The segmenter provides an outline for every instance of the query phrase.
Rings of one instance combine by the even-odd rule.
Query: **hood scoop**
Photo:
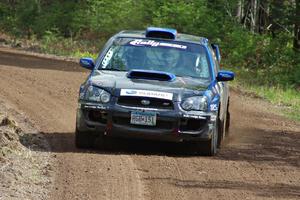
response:
[[[176,78],[177,77],[173,74],[165,72],[160,71],[146,70],[132,70],[127,73],[127,77],[131,79],[143,79],[150,80],[167,81],[174,81]]]

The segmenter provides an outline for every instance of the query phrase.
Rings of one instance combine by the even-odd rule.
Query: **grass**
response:
[[[101,40],[97,42],[93,41],[85,40],[74,40],[70,38],[66,39],[67,38],[57,37],[46,37],[39,41],[39,45],[42,52],[45,53],[58,55],[69,56],[78,58],[85,57],[91,57],[95,59],[100,48],[103,44]]]
[[[97,58],[97,54],[96,53],[86,52],[88,51],[83,52],[79,50],[76,51],[71,53],[71,56],[74,57],[78,58],[89,57],[95,59]]]
[[[287,117],[294,120],[300,121],[300,92],[293,88],[283,88],[279,86],[275,87],[275,86],[270,87],[268,86],[252,84],[247,83],[244,79],[241,79],[237,78],[236,80],[232,82],[232,86],[235,87],[240,87],[244,91],[252,93],[270,102],[274,105],[280,107],[283,112],[281,113],[283,114]]]

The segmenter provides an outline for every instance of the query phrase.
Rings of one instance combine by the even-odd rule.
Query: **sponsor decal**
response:
[[[142,40],[138,39],[140,40],[134,40],[129,43],[130,45],[137,46],[143,46],[160,47],[167,47],[181,49],[187,49],[187,46],[178,44],[164,42],[160,42],[152,40]]]
[[[89,62],[85,60],[81,60],[82,64],[85,65],[89,65],[90,63]]]
[[[110,108],[108,106],[100,105],[84,105],[84,108],[94,109],[107,110]]]
[[[216,93],[220,93],[219,88],[217,85],[217,83],[213,88],[214,92]]]
[[[224,73],[223,72],[222,77],[227,78],[231,78],[231,75]]]
[[[173,96],[173,94],[172,93],[162,92],[146,90],[139,90],[125,89],[121,89],[120,96],[136,96],[145,97],[158,98],[163,99],[172,100]]]
[[[137,91],[133,90],[126,90],[125,93],[129,95],[132,95],[137,94]]]
[[[212,89],[213,93],[217,93],[217,91],[215,87],[212,87]]]
[[[206,117],[204,116],[194,115],[188,114],[184,114],[183,117],[186,118],[200,119],[206,119]]]
[[[110,49],[106,54],[102,62],[102,68],[106,68],[110,61],[113,55],[114,51],[114,49]]]
[[[210,110],[213,111],[217,111],[218,109],[218,108],[217,104],[211,104],[210,106]]]

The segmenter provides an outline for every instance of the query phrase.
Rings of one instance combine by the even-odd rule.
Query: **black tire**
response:
[[[226,137],[229,135],[230,120],[229,105],[229,98],[228,101],[227,108],[223,121],[219,119],[219,126],[218,143],[218,148],[221,148],[222,142],[225,138]]]
[[[77,148],[84,148],[84,149],[88,148],[92,148],[94,145],[94,141],[95,143],[96,138],[93,134],[79,131],[76,128],[75,135],[75,144]]]
[[[206,156],[212,156],[216,155],[217,151],[218,135],[218,124],[220,123],[216,122],[216,126],[214,132],[213,130],[212,138],[208,141],[204,142],[203,147],[204,145],[204,149],[203,154]]]
[[[228,136],[230,132],[230,114],[228,111],[227,115],[226,126],[226,136]]]
[[[230,133],[230,119],[231,121],[230,117],[229,106],[230,104],[228,103],[230,103],[228,99],[227,112],[226,118],[227,116],[226,121],[225,130],[225,134],[227,137]]]
[[[218,123],[216,120],[216,124],[213,132],[212,137],[210,140],[206,141],[198,142],[196,145],[196,153],[201,155],[208,156],[213,156],[217,154],[218,132]]]
[[[224,140],[225,134],[225,126],[226,120],[224,121],[220,120],[218,116],[218,125],[219,123],[218,130],[218,138],[217,147],[220,148],[223,140]]]

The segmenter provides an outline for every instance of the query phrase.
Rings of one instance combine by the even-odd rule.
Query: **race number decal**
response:
[[[213,111],[217,111],[218,109],[218,108],[217,104],[211,104],[210,106],[210,110]]]

